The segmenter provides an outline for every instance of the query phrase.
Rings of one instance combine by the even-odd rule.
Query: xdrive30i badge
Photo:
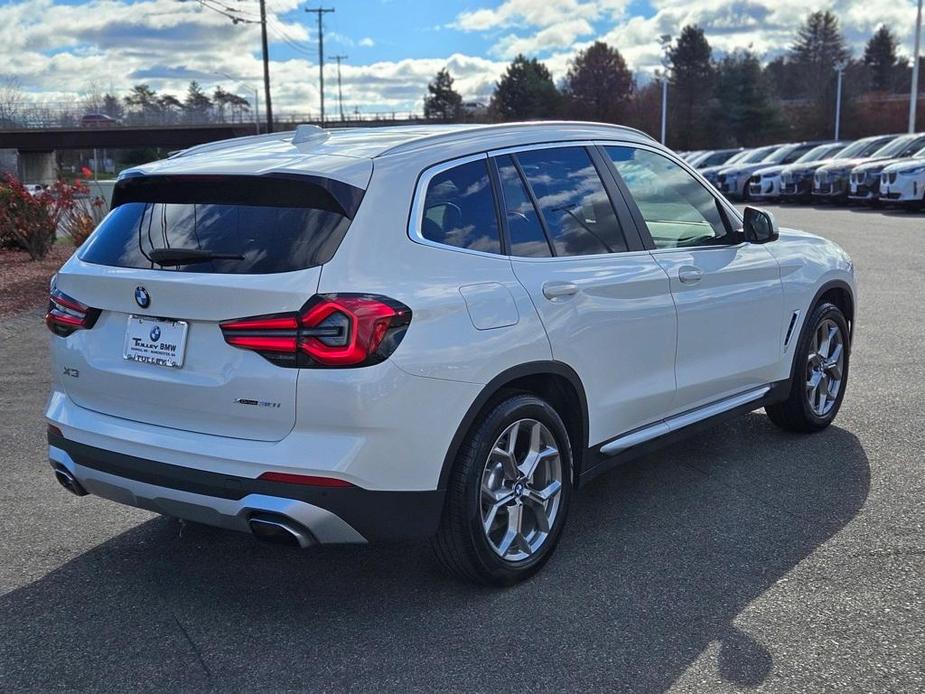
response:
[[[142,286],[135,287],[134,297],[137,304],[142,308],[148,308],[151,302],[150,296],[147,290]]]

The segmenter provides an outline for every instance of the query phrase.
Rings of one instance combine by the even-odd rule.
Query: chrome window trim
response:
[[[632,250],[609,253],[573,256],[530,257],[480,251],[440,243],[424,238],[421,232],[423,220],[423,204],[428,186],[433,177],[452,168],[472,162],[496,157],[526,151],[572,147],[592,147],[623,146],[643,149],[665,157],[693,176],[710,195],[719,202],[730,217],[730,222],[742,224],[742,217],[738,210],[693,168],[689,166],[673,152],[658,145],[621,139],[606,140],[602,139],[582,139],[526,144],[494,149],[475,154],[466,155],[434,164],[422,170],[416,183],[407,231],[410,239],[415,243],[438,249],[489,258],[525,262],[559,262],[580,260],[584,259],[590,261],[618,257],[633,257],[648,253],[655,254],[701,250],[739,248],[748,243],[743,241],[736,244],[694,246],[645,250]]]

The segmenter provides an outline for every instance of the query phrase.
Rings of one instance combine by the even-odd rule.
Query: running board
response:
[[[696,423],[716,416],[762,399],[771,389],[771,385],[765,385],[665,419],[619,437],[599,448],[602,455],[609,456],[616,455],[630,448],[668,434],[679,431]]]

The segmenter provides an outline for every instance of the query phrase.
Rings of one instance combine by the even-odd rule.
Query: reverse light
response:
[[[299,312],[276,314],[231,320],[220,324],[225,341],[232,346],[257,352],[276,365],[305,368],[359,367],[378,363],[389,357],[401,341],[411,319],[411,310],[405,305],[386,297],[364,294],[328,294],[312,297]]]
[[[77,330],[92,328],[100,314],[100,310],[86,305],[56,289],[52,289],[49,298],[49,305],[45,320],[47,327],[55,334],[61,337],[66,337]]]

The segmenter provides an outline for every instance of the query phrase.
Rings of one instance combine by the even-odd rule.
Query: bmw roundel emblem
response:
[[[156,342],[159,340],[161,333],[159,326],[154,326],[150,332],[150,338],[152,342]]]
[[[151,301],[150,296],[146,289],[142,286],[138,286],[135,290],[134,295],[135,300],[138,305],[142,308],[146,308],[150,305]]]

